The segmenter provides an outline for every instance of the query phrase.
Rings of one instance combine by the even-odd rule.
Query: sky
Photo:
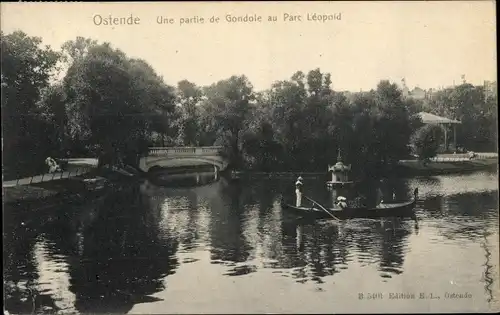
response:
[[[374,89],[380,80],[387,79],[399,84],[404,77],[408,87],[437,88],[460,83],[462,74],[469,83],[482,84],[484,80],[496,80],[496,31],[495,6],[493,1],[393,2],[326,2],[254,2],[114,3],[1,3],[1,29],[5,34],[19,29],[31,36],[40,36],[45,44],[57,49],[66,41],[81,36],[112,44],[131,57],[144,59],[172,86],[184,78],[199,85],[208,85],[235,75],[246,75],[256,90],[268,89],[274,80],[287,80],[297,71],[307,72],[316,68],[332,74],[332,89],[356,91]],[[114,17],[129,17],[140,18],[139,25],[96,25],[97,15],[107,18],[110,14]],[[230,23],[225,20],[226,13],[235,16],[262,15],[261,23]],[[188,19],[193,17],[204,18],[206,22],[180,25],[180,18]],[[312,14],[337,16],[340,20],[315,21]],[[158,16],[175,19],[174,24],[157,24]],[[285,14],[302,16],[301,21],[284,21]],[[210,17],[220,17],[219,23],[209,23]],[[277,22],[268,22],[268,16],[277,16]]]

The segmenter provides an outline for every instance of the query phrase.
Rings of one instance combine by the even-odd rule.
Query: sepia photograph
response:
[[[1,81],[3,268],[3,314],[175,314],[498,313],[500,305],[496,1],[382,1],[66,2],[4,2],[0,3],[1,38]]]

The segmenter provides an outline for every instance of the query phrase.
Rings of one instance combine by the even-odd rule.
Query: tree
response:
[[[321,164],[326,165],[331,162],[337,155],[336,153],[338,145],[338,140],[335,136],[335,111],[342,106],[344,99],[339,95],[334,94],[330,87],[331,83],[330,74],[323,74],[319,68],[308,72],[307,76],[308,96],[305,102],[305,106],[301,117],[305,118],[303,130],[308,136],[303,137],[302,152],[315,152],[314,155],[307,157],[304,155],[301,159],[300,164]]]
[[[44,88],[41,92],[41,96],[38,105],[38,109],[41,114],[40,118],[44,120],[47,125],[51,126],[51,131],[49,134],[50,142],[55,150],[59,151],[57,155],[60,155],[64,151],[68,149],[68,142],[67,144],[68,136],[67,131],[68,119],[65,106],[65,95],[62,84],[56,83]]]
[[[31,37],[20,31],[16,31],[8,35],[1,34],[1,64],[2,72],[1,76],[2,94],[1,104],[2,108],[3,133],[4,145],[4,166],[8,177],[12,176],[9,172],[17,173],[23,169],[27,172],[32,171],[42,171],[36,166],[43,166],[44,156],[47,152],[48,140],[44,131],[47,127],[40,118],[41,113],[36,104],[40,98],[41,90],[49,85],[49,81],[52,75],[57,70],[56,65],[60,58],[60,54],[54,51],[48,46],[41,48],[41,39],[37,37]],[[35,169],[30,170],[30,165],[35,165]]]
[[[422,161],[426,161],[432,157],[436,156],[439,147],[442,140],[443,132],[440,126],[436,125],[425,125],[416,131],[412,137],[412,143],[414,146],[419,159]]]
[[[408,146],[411,135],[413,131],[412,128],[413,123],[411,119],[411,115],[407,106],[403,101],[401,92],[396,84],[392,84],[388,81],[381,81],[378,85],[374,96],[376,105],[374,114],[376,118],[375,127],[375,133],[379,144],[378,149],[381,159],[384,164],[396,162],[408,154]]]
[[[66,41],[61,47],[63,54],[64,58],[69,65],[84,58],[88,52],[90,48],[97,46],[98,42],[89,38],[86,38],[79,36],[74,40]]]
[[[323,87],[323,75],[318,67],[317,69],[311,70],[307,75],[307,81],[308,91],[309,95],[315,96],[319,96],[319,93],[322,91]]]
[[[488,148],[488,145],[491,140],[490,135],[491,126],[495,122],[491,120],[496,116],[496,111],[492,112],[487,103],[484,96],[484,92],[482,87],[476,87],[470,84],[465,83],[455,88],[452,92],[450,96],[452,102],[456,107],[455,118],[461,121],[461,126],[457,130],[457,137],[466,148],[473,150],[484,150]]]
[[[307,98],[307,91],[305,85],[305,75],[299,71],[292,75],[291,80],[287,81],[277,81],[271,87],[259,100],[260,106],[266,109],[271,118],[270,124],[275,135],[276,140],[287,154],[280,157],[284,167],[293,168],[300,164],[300,158],[301,144],[305,141],[304,137],[305,133],[302,127],[305,123],[303,112]]]
[[[482,138],[485,139],[485,149],[490,150],[494,152],[498,151],[498,103],[497,94],[486,97],[484,107],[482,118],[484,120],[479,124],[482,126],[481,133]]]
[[[335,113],[338,107],[349,108],[345,101],[340,94],[336,94],[330,89],[331,81],[330,74],[322,74],[319,68],[305,74],[300,71],[293,74],[289,80],[275,82],[270,89],[257,95],[248,127],[249,131],[246,135],[244,143],[245,151],[245,158],[250,161],[252,166],[261,169],[316,169],[319,164],[327,165],[336,156],[337,148],[336,126]]]
[[[139,156],[147,152],[147,142],[151,135],[153,125],[158,116],[168,117],[167,113],[174,111],[174,93],[145,61],[136,59],[129,59],[123,52],[113,49],[109,44],[106,43],[90,47],[84,56],[75,60],[69,69],[64,81],[64,86],[68,102],[68,107],[75,113],[74,118],[80,128],[73,131],[78,138],[86,139],[99,146],[100,164],[113,164],[123,161],[133,165],[137,165]]]
[[[455,87],[437,91],[432,97],[427,108],[429,112],[452,119],[456,119],[461,121],[461,125],[457,129],[457,144],[471,150],[496,150],[497,129],[496,125],[497,119],[497,103],[496,96],[491,96],[485,97],[484,88],[481,86],[475,86],[465,83]]]
[[[200,142],[200,125],[199,127],[200,119],[200,114],[198,106],[199,105],[203,95],[202,90],[193,83],[183,79],[182,81],[178,82],[177,91],[177,101],[180,107],[180,131],[182,134],[182,144],[190,146],[197,146]]]
[[[247,121],[247,128],[242,140],[243,154],[243,158],[245,163],[245,167],[266,172],[269,172],[283,167],[283,154],[281,145],[276,140],[274,131],[271,123],[272,117],[270,113],[265,93],[256,93],[256,101],[254,105],[251,109],[251,113]]]
[[[228,150],[229,155],[234,167],[239,167],[241,164],[241,151],[240,144],[246,121],[250,112],[250,103],[254,98],[253,87],[245,76],[233,76],[228,79],[220,81],[210,86],[206,87],[204,93],[206,97],[202,102],[204,116],[203,119],[206,123],[208,132],[214,132],[217,136],[217,142],[224,145]]]
[[[373,167],[382,159],[378,149],[379,144],[379,140],[375,132],[377,123],[376,109],[377,107],[373,93],[355,93],[352,98],[349,110],[344,109],[344,115],[349,118],[345,119],[347,125],[353,126],[349,138],[345,138],[341,133],[339,136],[343,148],[348,148],[343,151],[348,161],[354,165],[354,170],[359,169],[362,164],[365,169]]]

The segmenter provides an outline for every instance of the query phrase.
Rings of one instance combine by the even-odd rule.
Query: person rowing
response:
[[[301,207],[301,203],[303,186],[303,180],[301,176],[300,175],[297,179],[297,180],[295,183],[296,201],[296,205],[297,207]]]

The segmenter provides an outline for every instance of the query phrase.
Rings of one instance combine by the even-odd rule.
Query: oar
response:
[[[317,202],[306,196],[303,196],[307,199],[317,205],[328,214],[333,218],[338,221],[340,221],[339,219],[332,214],[325,208]]]

